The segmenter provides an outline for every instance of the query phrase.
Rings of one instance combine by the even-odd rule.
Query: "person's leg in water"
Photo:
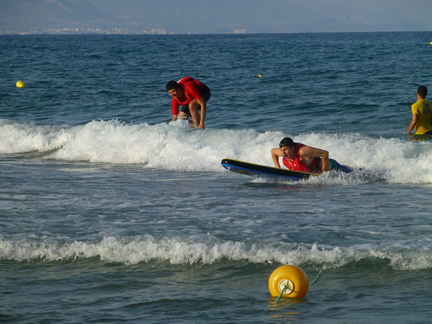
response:
[[[336,160],[332,159],[329,159],[329,161],[331,164],[331,170],[335,170],[340,171],[347,173],[351,173],[353,171],[352,168],[349,167],[344,165],[339,164]]]

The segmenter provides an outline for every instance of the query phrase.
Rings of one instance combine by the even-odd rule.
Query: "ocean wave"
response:
[[[122,263],[128,265],[152,262],[168,262],[172,264],[183,265],[205,264],[209,265],[219,262],[248,262],[256,264],[284,264],[318,266],[326,269],[343,267],[349,264],[367,261],[372,263],[386,261],[394,270],[419,270],[432,268],[432,251],[422,248],[412,248],[396,246],[379,247],[381,246],[320,247],[316,244],[309,246],[291,243],[265,244],[253,244],[231,241],[217,242],[200,240],[196,241],[183,239],[175,237],[157,239],[150,235],[131,238],[104,237],[100,242],[93,243],[78,241],[69,243],[47,240],[40,241],[20,240],[15,241],[0,239],[0,260],[37,262],[74,261],[82,259],[90,259],[97,258],[106,263]]]
[[[128,124],[117,120],[103,121],[93,121],[83,125],[71,127],[65,126],[40,126],[29,123],[20,123],[1,119],[0,124],[0,154],[4,156],[10,154],[21,154],[27,152],[42,152],[43,158],[64,161],[83,161],[91,163],[130,164],[141,164],[145,167],[160,170],[203,172],[225,172],[220,163],[222,159],[228,158],[266,165],[273,165],[270,153],[271,148],[276,147],[282,137],[291,136],[294,140],[311,146],[325,149],[330,152],[330,157],[363,172],[344,177],[334,176],[320,177],[308,180],[308,183],[322,183],[353,184],[374,181],[387,181],[391,183],[405,183],[428,184],[432,183],[432,172],[430,142],[415,142],[392,138],[373,138],[354,133],[336,134],[307,133],[294,136],[280,131],[259,132],[253,129],[236,130],[222,129],[209,129],[203,130],[191,129],[182,121],[150,125],[145,123],[139,124]],[[29,158],[42,156],[33,154]]]

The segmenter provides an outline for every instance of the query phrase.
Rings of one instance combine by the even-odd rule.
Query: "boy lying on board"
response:
[[[282,157],[283,164],[290,170],[297,171],[315,173],[320,173],[332,170],[339,170],[348,173],[352,172],[352,169],[346,166],[339,164],[335,159],[329,159],[329,152],[324,150],[304,145],[300,143],[295,143],[290,137],[284,137],[279,144],[279,148],[274,148],[270,151],[276,168],[281,168],[279,162],[279,157]]]

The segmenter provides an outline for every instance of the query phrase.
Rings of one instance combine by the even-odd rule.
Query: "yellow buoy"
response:
[[[304,271],[296,266],[289,265],[281,266],[274,270],[269,279],[268,286],[269,286],[270,294],[274,297],[278,297],[281,293],[283,291],[282,297],[297,298],[302,298],[306,296],[308,289],[309,284],[308,279]]]
[[[263,76],[261,74],[257,74],[259,75],[257,76],[261,78]]]
[[[21,88],[25,88],[25,84],[21,81],[17,81],[16,83],[16,87]]]

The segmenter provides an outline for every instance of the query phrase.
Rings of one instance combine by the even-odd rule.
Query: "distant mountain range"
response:
[[[287,0],[128,0],[0,0],[0,34],[37,33],[171,33],[177,34],[198,33],[281,33],[304,32],[353,32],[376,31],[417,31],[432,30],[431,25],[426,25],[407,17],[396,9],[378,12],[348,9],[334,6],[327,6],[311,9]]]

